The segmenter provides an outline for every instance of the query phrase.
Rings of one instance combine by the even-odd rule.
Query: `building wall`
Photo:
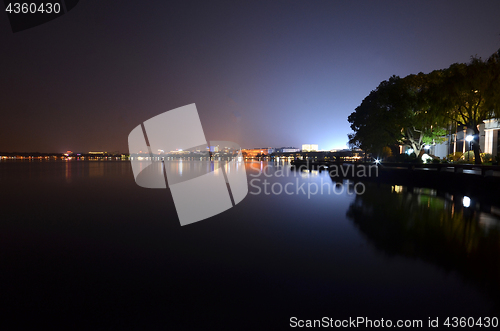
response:
[[[474,135],[474,131],[470,128],[464,131],[459,128],[457,131],[448,136],[446,141],[440,144],[435,145],[431,147],[428,153],[438,157],[443,158],[455,152],[467,152],[470,148],[470,144],[465,139],[467,135]],[[493,120],[487,120],[482,124],[480,124],[479,129],[480,149],[481,153],[488,153],[494,156],[500,155],[500,122],[497,120],[491,119]]]
[[[485,134],[484,143],[484,147],[483,151],[490,154],[494,156],[499,156],[499,139],[500,123],[496,120],[486,120],[484,130]]]
[[[316,144],[303,144],[302,147],[302,151],[318,151],[318,145]]]
[[[446,158],[449,153],[448,154],[448,150],[449,146],[448,141],[446,141],[442,143],[431,147],[431,154],[432,154],[437,157],[442,158]]]

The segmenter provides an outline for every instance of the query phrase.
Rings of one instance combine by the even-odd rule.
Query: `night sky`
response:
[[[140,123],[160,113],[192,103],[196,103],[207,140],[231,140],[245,148],[295,146],[307,143],[318,144],[320,149],[345,148],[350,128],[346,118],[378,84],[392,75],[402,76],[445,68],[456,62],[467,62],[473,54],[486,58],[500,48],[500,1],[399,1],[199,1],[98,1],[82,0],[75,8],[61,17],[32,29],[13,33],[5,12],[0,15],[0,152],[121,151],[128,152],[127,141],[129,132]]]

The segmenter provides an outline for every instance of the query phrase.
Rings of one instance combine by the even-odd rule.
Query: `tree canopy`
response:
[[[370,93],[349,117],[348,120],[351,124],[351,128],[354,132],[348,136],[350,146],[360,148],[372,153],[379,154],[383,147],[397,144],[410,145],[417,155],[421,154],[425,145],[441,142],[445,131],[440,127],[436,117],[429,116],[428,106],[420,94],[422,87],[422,75],[411,75],[404,78],[393,76],[387,81],[383,81],[375,90]]]
[[[352,131],[348,136],[350,146],[360,148],[368,152],[378,154],[385,146],[408,145],[421,157],[425,145],[443,143],[447,128],[451,124],[466,126],[475,131],[473,145],[476,163],[481,163],[479,144],[479,125],[486,120],[500,117],[500,49],[485,61],[473,56],[469,63],[456,63],[445,69],[434,71],[428,74],[409,75],[403,78],[394,76],[380,83],[378,87],[369,94],[348,118]]]

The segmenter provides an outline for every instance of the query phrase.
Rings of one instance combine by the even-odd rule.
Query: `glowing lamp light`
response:
[[[375,164],[380,164],[381,163],[380,159],[376,159],[375,162]]]
[[[427,154],[423,154],[422,156],[422,160],[424,163],[428,162],[426,161],[430,159],[431,161],[432,159],[432,157]]]
[[[470,205],[471,200],[468,196],[464,196],[463,199],[463,206],[467,208],[471,206]]]
[[[408,149],[407,152],[408,155],[411,155],[414,151],[414,149]]]
[[[473,140],[473,136],[472,135],[468,135],[467,137],[466,135],[466,141],[471,142]]]

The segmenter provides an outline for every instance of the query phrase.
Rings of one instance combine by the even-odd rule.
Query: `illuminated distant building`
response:
[[[318,145],[316,144],[303,144],[302,147],[302,151],[305,152],[318,151]]]
[[[293,147],[283,147],[285,148],[280,148],[279,152],[284,153],[291,153],[300,152],[300,149]]]
[[[246,158],[250,158],[262,156],[267,156],[268,154],[268,148],[255,148],[253,149],[242,149],[242,153]]]

